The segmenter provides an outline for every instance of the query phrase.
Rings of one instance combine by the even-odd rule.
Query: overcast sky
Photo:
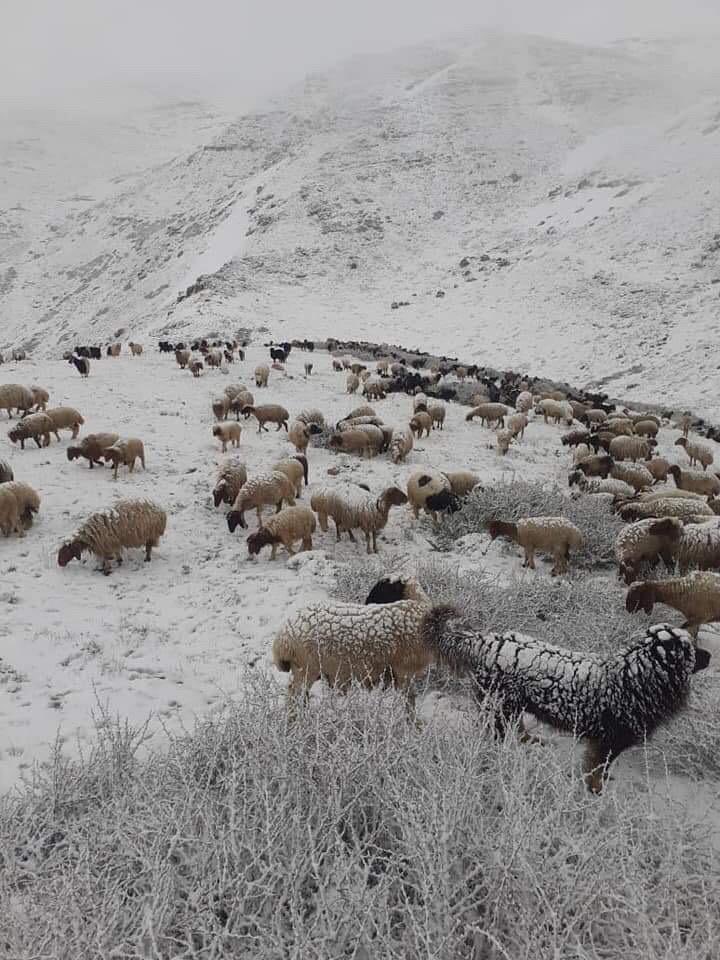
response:
[[[354,53],[378,51],[484,25],[592,42],[624,36],[696,31],[710,27],[720,31],[720,0],[432,0],[2,0],[2,31],[0,35],[0,98],[15,104],[30,102],[50,103],[58,98],[77,97],[83,89],[90,100],[127,85],[147,85],[183,95],[216,95],[223,90],[231,100],[252,101],[315,69],[320,69]]]

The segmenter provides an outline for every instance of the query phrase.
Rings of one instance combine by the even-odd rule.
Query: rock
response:
[[[444,298],[445,296],[445,291],[441,289],[439,289],[436,293],[436,298]]]
[[[468,257],[464,257],[459,261],[459,265],[462,269],[463,268],[469,267],[470,263],[470,261]]]
[[[433,220],[438,220],[442,218],[445,214],[445,212],[441,210],[436,210],[433,214],[432,216]]]

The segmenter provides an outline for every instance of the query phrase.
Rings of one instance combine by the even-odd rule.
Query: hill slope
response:
[[[720,68],[704,66],[709,60],[701,43],[629,43],[595,49],[539,38],[484,35],[346,63],[327,75],[314,77],[262,112],[242,117],[203,145],[135,177],[98,201],[65,208],[52,204],[30,239],[15,236],[0,282],[0,307],[5,320],[4,341],[52,351],[77,339],[99,341],[123,327],[129,334],[206,331],[265,326],[276,336],[336,334],[397,342],[582,382],[601,380],[625,395],[691,405],[699,412],[718,414],[714,333],[720,290],[720,239],[715,218],[720,192],[716,169],[720,145]]]

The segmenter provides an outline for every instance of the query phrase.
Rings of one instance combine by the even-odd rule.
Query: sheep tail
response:
[[[420,636],[424,645],[431,650],[454,671],[461,674],[473,672],[479,663],[475,646],[476,636],[467,633],[449,630],[448,625],[451,621],[460,619],[460,614],[457,608],[447,605],[439,605],[432,608],[423,618],[420,628]]]
[[[303,455],[296,455],[294,458],[303,466],[304,481],[306,487],[308,484],[308,464],[307,457]]]

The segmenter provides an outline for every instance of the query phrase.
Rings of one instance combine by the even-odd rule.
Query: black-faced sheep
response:
[[[94,465],[104,466],[103,457],[104,452],[119,440],[119,435],[115,433],[98,433],[86,435],[78,445],[71,445],[66,448],[66,458],[70,461],[80,458],[88,460],[90,469],[94,469]]]
[[[45,413],[29,414],[22,419],[8,432],[8,436],[12,443],[20,442],[20,447],[24,450],[25,440],[33,439],[38,447],[49,446],[51,434],[55,428],[52,420]]]
[[[274,506],[279,513],[285,500],[289,506],[295,506],[294,488],[292,483],[286,475],[280,471],[273,471],[268,473],[258,474],[248,480],[238,494],[231,510],[227,515],[228,530],[232,533],[239,526],[246,530],[247,526],[244,515],[246,510],[256,508],[259,526],[263,527],[262,510],[263,506]]]
[[[283,545],[290,556],[294,556],[293,544],[301,540],[301,550],[313,550],[312,535],[316,529],[316,520],[315,515],[309,507],[301,506],[285,507],[278,513],[268,519],[263,527],[248,536],[247,541],[249,556],[256,556],[264,546],[271,545],[271,560],[275,560],[278,545]]]
[[[720,494],[720,478],[711,473],[692,470],[685,470],[676,464],[668,468],[668,474],[672,476],[677,488],[684,491],[688,491],[710,497]]]

